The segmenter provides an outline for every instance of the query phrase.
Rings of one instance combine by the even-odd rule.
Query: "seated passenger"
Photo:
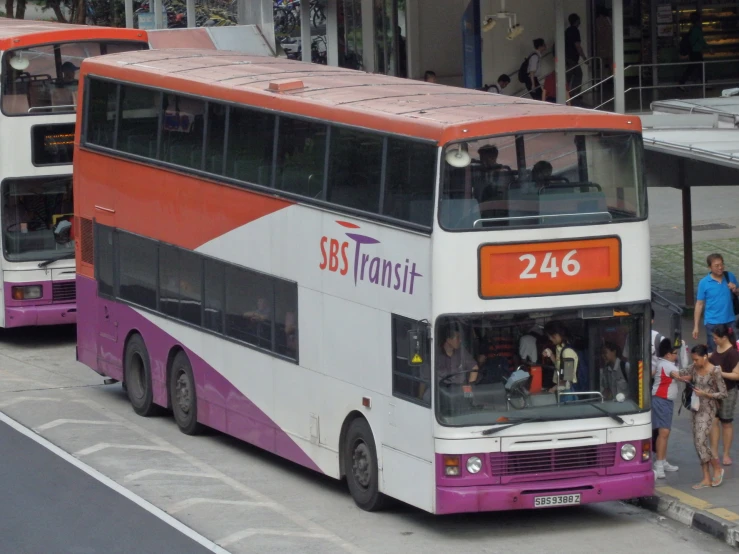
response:
[[[256,305],[256,309],[248,312],[244,312],[243,316],[253,321],[258,322],[265,322],[271,320],[271,311],[270,306],[266,298],[262,297],[258,297]]]
[[[447,381],[458,385],[466,384],[472,384],[476,382],[478,377],[478,365],[474,358],[462,347],[462,341],[459,330],[455,327],[451,325],[443,328],[440,343],[441,345],[437,352],[436,359],[436,367],[437,381],[439,382],[451,375],[455,375]]]
[[[604,364],[600,372],[601,391],[605,400],[614,400],[620,392],[627,398],[629,390],[627,379],[628,367],[628,363],[621,358],[621,350],[616,344],[609,342],[605,342],[603,349],[603,358]]]
[[[551,163],[541,160],[534,165],[532,169],[532,179],[538,189],[548,184],[551,178],[553,170]]]

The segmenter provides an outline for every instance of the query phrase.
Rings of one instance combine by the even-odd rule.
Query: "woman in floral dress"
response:
[[[692,350],[693,366],[680,370],[681,375],[688,377],[692,381],[693,389],[693,395],[697,395],[699,399],[699,410],[691,411],[692,417],[692,427],[695,446],[703,471],[703,480],[691,488],[696,489],[721,485],[724,475],[724,471],[710,445],[710,431],[718,410],[718,401],[727,397],[727,389],[719,366],[712,365],[708,360],[708,348],[704,345],[697,345]],[[710,473],[711,466],[713,470],[713,479]]]

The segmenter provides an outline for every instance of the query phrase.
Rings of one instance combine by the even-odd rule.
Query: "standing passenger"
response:
[[[691,487],[696,490],[711,486],[716,487],[722,484],[724,473],[724,469],[720,466],[716,453],[711,447],[710,435],[712,425],[718,410],[718,401],[727,397],[727,390],[722,376],[720,367],[712,365],[708,358],[708,348],[704,345],[698,345],[692,348],[693,367],[680,370],[681,375],[690,376],[693,388],[693,395],[697,395],[699,399],[699,406],[697,411],[692,411],[692,427],[695,446],[701,465],[703,476],[702,481]],[[712,467],[714,476],[709,473]]]
[[[581,22],[580,18],[577,14],[573,13],[568,18],[570,25],[565,33],[565,63],[568,74],[567,83],[570,90],[576,95],[581,92],[580,89],[583,79],[583,72],[580,63],[580,58],[585,60],[586,56],[582,48],[580,32],[578,28]],[[580,98],[573,101],[573,105],[581,105]]]
[[[678,394],[677,382],[680,378],[680,374],[676,366],[677,354],[669,338],[665,338],[659,343],[657,355],[658,363],[652,367],[652,375],[654,379],[652,390],[652,426],[657,432],[654,469],[656,478],[665,478],[665,471],[671,472],[679,470],[678,466],[674,466],[667,461],[666,455],[674,409],[674,402]]]
[[[722,254],[714,253],[707,256],[707,264],[710,270],[709,274],[699,282],[697,297],[694,314],[694,326],[692,335],[695,340],[699,335],[699,324],[702,313],[704,315],[704,323],[707,335],[707,344],[710,351],[716,350],[712,335],[714,327],[719,324],[725,324],[728,328],[733,343],[735,316],[732,295],[737,293],[737,280],[731,272],[725,271]]]
[[[739,380],[739,354],[729,336],[729,328],[721,323],[713,328],[712,337],[716,347],[714,351],[709,358],[710,363],[721,367],[723,377],[725,381],[728,396],[720,401],[718,412],[711,431],[711,448],[718,456],[720,435],[723,440],[723,451],[722,464],[731,466],[730,450],[733,439],[733,418],[737,397],[737,380]]]
[[[534,51],[529,57],[525,83],[532,99],[538,100],[542,100],[542,90],[541,85],[538,79],[538,74],[540,67],[541,58],[546,50],[545,40],[541,38],[538,38],[533,41]]]

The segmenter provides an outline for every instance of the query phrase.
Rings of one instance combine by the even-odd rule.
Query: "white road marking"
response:
[[[171,470],[146,469],[125,476],[123,480],[127,482],[133,481],[153,475],[161,474],[162,475],[183,476],[219,479],[218,475],[205,474],[201,472],[194,472]]]
[[[258,502],[247,500],[226,500],[207,498],[190,498],[172,505],[166,510],[168,513],[173,514],[199,504],[216,504],[236,506],[259,507],[271,507],[273,503],[269,502]]]
[[[314,538],[319,539],[332,539],[331,535],[316,533],[289,531],[284,531],[272,529],[246,529],[237,532],[215,542],[225,547],[255,535],[267,535],[289,537]]]
[[[57,402],[61,402],[61,399],[56,398],[44,397],[32,397],[20,396],[7,401],[0,402],[0,408],[9,407],[23,402],[30,401],[42,401],[46,402],[50,401]]]
[[[117,423],[112,421],[91,420],[73,419],[57,419],[32,429],[36,432],[38,432],[54,428],[62,425],[69,424],[94,425],[117,425]]]
[[[163,451],[177,454],[181,452],[180,450],[171,446],[139,445],[104,443],[99,443],[92,446],[81,450],[73,454],[76,458],[98,452],[102,450],[111,448],[120,449],[140,450],[157,451]]]
[[[39,435],[4,414],[0,412],[0,421],[6,424],[56,455],[65,461],[83,471],[98,481],[136,504],[175,529],[212,552],[219,554],[229,554],[227,550],[188,527],[165,512],[117,483],[86,464],[77,459]]]

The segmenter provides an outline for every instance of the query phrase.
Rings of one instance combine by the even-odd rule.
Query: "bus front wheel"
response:
[[[386,505],[387,499],[379,490],[379,475],[375,442],[369,425],[365,419],[357,418],[350,424],[344,445],[344,455],[345,473],[349,490],[356,504],[362,509],[368,511],[375,511],[381,509]]]
[[[149,354],[143,339],[139,334],[134,334],[129,340],[126,346],[124,361],[124,382],[127,395],[135,413],[141,416],[148,417],[159,413],[159,407],[153,402],[153,392]]]
[[[188,435],[196,435],[202,431],[202,425],[197,422],[197,400],[195,384],[191,365],[185,352],[179,351],[173,360],[169,386],[172,409],[175,421],[182,432]]]

